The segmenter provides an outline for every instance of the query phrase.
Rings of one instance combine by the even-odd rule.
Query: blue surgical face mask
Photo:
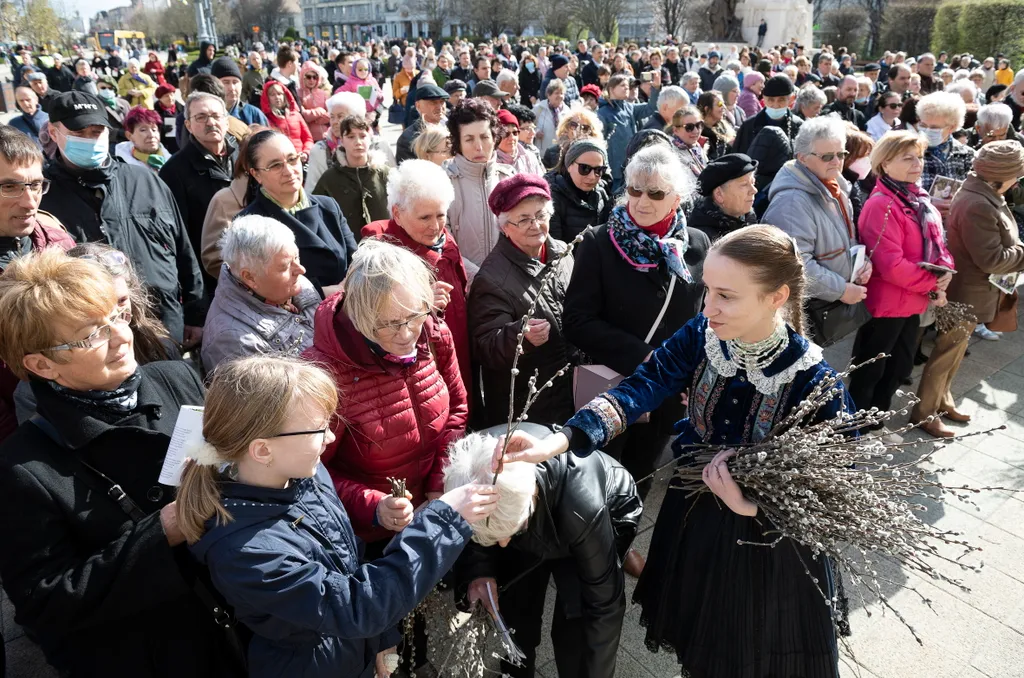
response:
[[[116,97],[115,92],[111,89],[102,88],[97,90],[97,95],[106,102],[110,103],[114,101]]]
[[[863,105],[868,103],[869,99],[869,97],[861,97],[863,98],[859,98],[855,99],[855,103],[859,105]]]
[[[530,61],[525,64],[527,71],[531,73],[535,72],[536,68],[535,64],[531,61]]]
[[[766,115],[770,118],[774,120],[778,120],[783,118],[786,114],[789,109],[784,107],[785,108],[774,108],[766,107],[765,109]]]
[[[942,129],[919,128],[919,133],[927,140],[929,147],[938,147],[943,141]]]
[[[99,138],[95,139],[74,136],[65,134],[65,144],[62,151],[66,159],[71,163],[83,169],[96,169],[105,163],[109,155],[109,146],[108,135],[105,131]]]

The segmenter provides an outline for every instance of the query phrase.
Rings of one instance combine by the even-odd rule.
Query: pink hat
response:
[[[752,71],[743,75],[743,89],[749,89],[758,84],[765,82],[765,78],[764,75],[756,71]]]
[[[551,199],[550,191],[547,182],[539,176],[531,174],[517,174],[500,182],[493,190],[488,199],[488,204],[492,212],[496,215],[509,212],[524,200],[533,197],[539,197],[547,200]]]

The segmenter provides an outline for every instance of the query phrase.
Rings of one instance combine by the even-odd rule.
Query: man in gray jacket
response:
[[[809,120],[803,124],[794,142],[795,159],[787,162],[777,174],[769,191],[769,206],[761,221],[778,226],[794,238],[805,262],[808,298],[854,305],[864,299],[867,291],[865,285],[872,271],[869,262],[854,276],[851,248],[858,244],[852,206],[848,196],[850,185],[841,175],[844,163],[846,136],[844,122],[834,118],[825,117]]]

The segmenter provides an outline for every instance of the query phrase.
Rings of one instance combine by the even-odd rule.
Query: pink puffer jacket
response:
[[[312,135],[314,142],[320,141],[326,133],[330,125],[330,119],[326,106],[326,102],[330,95],[329,91],[323,88],[328,78],[325,70],[310,60],[301,66],[298,90],[301,101],[300,106],[302,115]],[[305,76],[309,72],[316,73],[318,79],[312,87]]]

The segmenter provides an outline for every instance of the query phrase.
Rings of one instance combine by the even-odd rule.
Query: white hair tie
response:
[[[200,442],[192,445],[186,451],[186,456],[194,460],[197,465],[204,466],[219,466],[224,462],[219,456],[216,448],[204,439]]]

